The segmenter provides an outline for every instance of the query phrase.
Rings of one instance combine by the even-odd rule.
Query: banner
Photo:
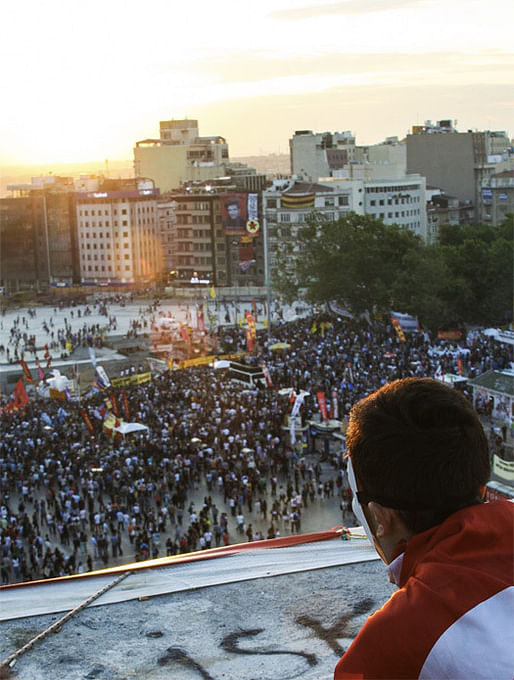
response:
[[[121,395],[124,413],[125,413],[126,420],[129,421],[130,419],[130,411],[128,399],[126,392],[122,392]]]
[[[53,388],[49,388],[49,397],[55,399],[62,401],[66,401],[67,399],[65,391],[61,391],[57,389]]]
[[[395,330],[397,335],[401,342],[406,342],[406,340],[404,332],[400,323],[396,318],[391,316],[391,322]]]
[[[340,419],[339,418],[338,409],[338,394],[337,390],[333,390],[332,393],[332,418],[336,420]]]
[[[251,313],[247,311],[245,313],[246,320],[250,330],[252,339],[255,340],[257,337],[256,325],[255,320]]]
[[[114,428],[119,426],[121,421],[115,417],[114,413],[109,413],[103,422],[102,428],[105,435],[113,440],[117,433]]]
[[[45,380],[45,376],[42,368],[41,367],[39,359],[36,359],[36,364],[40,381],[44,381]]]
[[[97,384],[100,389],[104,389],[111,386],[111,383],[103,367],[98,364],[95,369],[96,379]]]
[[[315,203],[315,193],[306,193],[300,194],[286,193],[281,194],[281,207],[294,209],[295,208],[303,208],[314,207]]]
[[[119,418],[120,416],[119,408],[117,400],[116,395],[114,392],[110,392],[109,395],[110,401],[112,405],[112,409],[115,416]]]
[[[319,392],[318,391],[317,396],[318,403],[323,420],[326,421],[328,420],[328,415],[327,411],[326,398],[324,393],[323,392]]]
[[[273,386],[273,383],[268,369],[266,365],[264,363],[260,365],[260,366],[263,373],[266,381],[266,385],[269,387]]]
[[[253,352],[254,343],[253,340],[253,336],[250,328],[246,328],[245,331],[248,349],[248,352],[251,353]]]
[[[493,473],[504,480],[511,482],[514,482],[514,461],[507,461],[500,458],[495,454],[493,457]]]
[[[111,382],[112,387],[118,387],[125,386],[142,384],[151,380],[152,378],[152,372],[146,372],[144,373],[134,374],[126,377],[114,378]]]
[[[33,379],[31,373],[31,372],[26,362],[22,359],[20,359],[19,362],[20,364],[27,382],[32,383],[33,383]]]
[[[204,314],[203,305],[199,305],[197,309],[196,316],[197,314],[197,329],[201,331],[205,332],[205,327]]]
[[[300,394],[296,396],[293,407],[291,413],[291,419],[295,419],[296,417],[299,413],[300,407],[302,406],[305,396],[305,394]]]
[[[396,319],[399,323],[404,333],[409,332],[418,332],[420,331],[418,318],[412,315],[403,313],[396,312],[392,311],[390,317]]]
[[[85,409],[80,409],[80,413],[89,431],[91,436],[94,436],[95,433],[93,425],[87,412]]]
[[[457,329],[449,330],[445,330],[439,329],[437,332],[437,337],[439,340],[456,341],[460,340],[463,335],[462,331]]]
[[[179,327],[181,336],[186,345],[189,341],[187,330],[186,326],[180,322],[179,323]]]
[[[221,216],[222,224],[225,234],[231,235],[240,234],[245,234],[248,218],[248,195],[243,193],[233,193],[229,194],[221,194],[220,198]]]

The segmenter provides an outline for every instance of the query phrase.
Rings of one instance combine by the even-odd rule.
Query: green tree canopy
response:
[[[274,285],[290,299],[301,289],[305,290],[307,299],[313,302],[337,301],[355,313],[367,311],[388,312],[392,310],[415,314],[425,326],[435,329],[440,325],[459,321],[488,325],[504,323],[512,304],[512,239],[514,216],[508,215],[504,224],[495,228],[483,225],[443,226],[440,232],[440,244],[426,245],[410,231],[395,225],[389,226],[371,216],[362,216],[352,213],[335,221],[328,221],[321,215],[314,213],[292,242],[285,240],[278,254],[279,266]]]

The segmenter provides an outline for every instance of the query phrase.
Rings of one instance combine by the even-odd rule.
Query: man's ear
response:
[[[397,527],[397,522],[398,518],[395,510],[386,507],[372,500],[368,505],[369,510],[374,520],[375,524],[374,531],[378,539],[389,536],[394,532]]]

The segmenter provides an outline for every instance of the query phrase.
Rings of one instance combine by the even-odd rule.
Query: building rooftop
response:
[[[241,545],[129,565],[110,570],[44,582],[0,588],[1,661],[58,620],[61,613],[72,609],[129,570],[129,575],[67,621],[18,659],[14,669],[18,680],[62,677],[71,680],[87,678],[206,678],[212,680],[239,680],[243,678],[299,678],[313,680],[332,679],[335,664],[372,611],[381,606],[394,590],[372,546],[358,529],[352,529],[353,539],[343,542],[335,531],[307,535],[312,542],[292,546],[292,539],[304,539],[298,536]]]

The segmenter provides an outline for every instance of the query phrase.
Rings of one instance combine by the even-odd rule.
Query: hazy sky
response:
[[[185,2],[178,0],[88,0],[24,0],[2,4],[0,30],[0,164],[46,163],[131,158],[135,141],[158,136],[159,120],[187,117],[199,119],[201,135],[221,134],[227,138],[231,156],[288,151],[288,140],[295,130],[333,131],[352,130],[361,144],[378,142],[388,135],[404,136],[411,125],[428,119],[457,118],[459,131],[470,128],[506,130],[514,136],[514,2],[510,0],[368,0],[317,1],[313,0],[200,0]]]

